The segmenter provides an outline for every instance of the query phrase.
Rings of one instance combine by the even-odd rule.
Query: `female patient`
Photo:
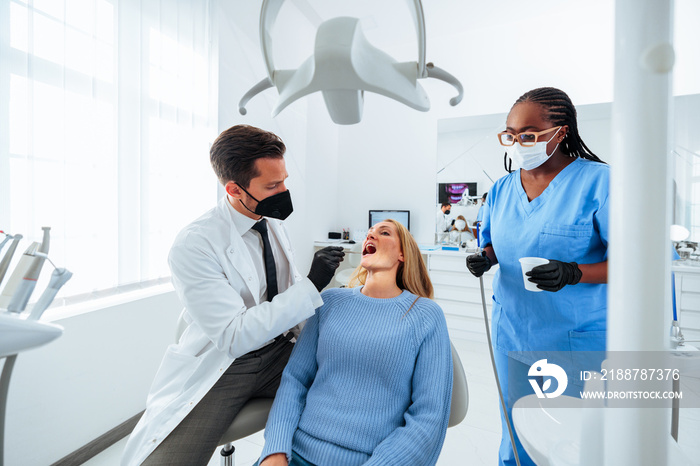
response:
[[[394,220],[386,220],[371,228],[363,245],[361,264],[350,283],[361,287],[327,290],[322,294],[324,303],[306,323],[283,375],[265,431],[265,445],[260,466],[291,465],[431,465],[436,463],[443,443],[448,422],[452,387],[452,364],[450,344],[445,320],[441,308],[432,301],[433,288],[416,242],[406,228]]]

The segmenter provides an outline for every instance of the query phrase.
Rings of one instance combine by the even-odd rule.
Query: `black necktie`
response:
[[[265,219],[263,219],[256,223],[252,228],[260,233],[263,243],[263,253],[265,268],[267,288],[267,300],[271,301],[278,292],[278,289],[276,273],[276,267],[267,232],[267,227]]]

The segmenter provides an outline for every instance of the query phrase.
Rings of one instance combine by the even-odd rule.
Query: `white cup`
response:
[[[531,268],[549,263],[549,260],[547,259],[536,257],[525,257],[519,259],[521,265],[522,273],[525,289],[531,291],[535,292],[544,291],[536,287],[538,285],[528,280],[530,278],[525,274],[533,269]]]

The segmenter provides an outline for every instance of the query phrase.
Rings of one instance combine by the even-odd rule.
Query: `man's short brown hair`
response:
[[[244,188],[248,188],[251,180],[260,175],[255,166],[255,160],[262,158],[282,158],[287,149],[281,139],[273,133],[248,125],[236,125],[224,131],[217,137],[210,150],[210,161],[216,176],[223,185],[230,181],[234,181]]]

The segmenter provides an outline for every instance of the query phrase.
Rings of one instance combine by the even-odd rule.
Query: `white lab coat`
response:
[[[183,317],[188,325],[179,342],[168,346],[147,398],[146,410],[130,437],[124,451],[121,464],[125,466],[140,465],[199,402],[236,358],[260,347],[268,341],[310,317],[322,303],[319,292],[310,280],[302,277],[294,266],[289,237],[281,221],[268,219],[269,228],[279,241],[291,271],[288,283],[278,282],[279,293],[272,301],[259,303],[260,282],[249,252],[233,222],[228,202],[225,196],[217,206],[189,225],[178,234],[170,253],[169,259],[175,290],[184,306]]]
[[[439,207],[436,213],[436,233],[440,234],[448,232],[451,227],[449,219],[449,216],[444,213],[440,207]]]

